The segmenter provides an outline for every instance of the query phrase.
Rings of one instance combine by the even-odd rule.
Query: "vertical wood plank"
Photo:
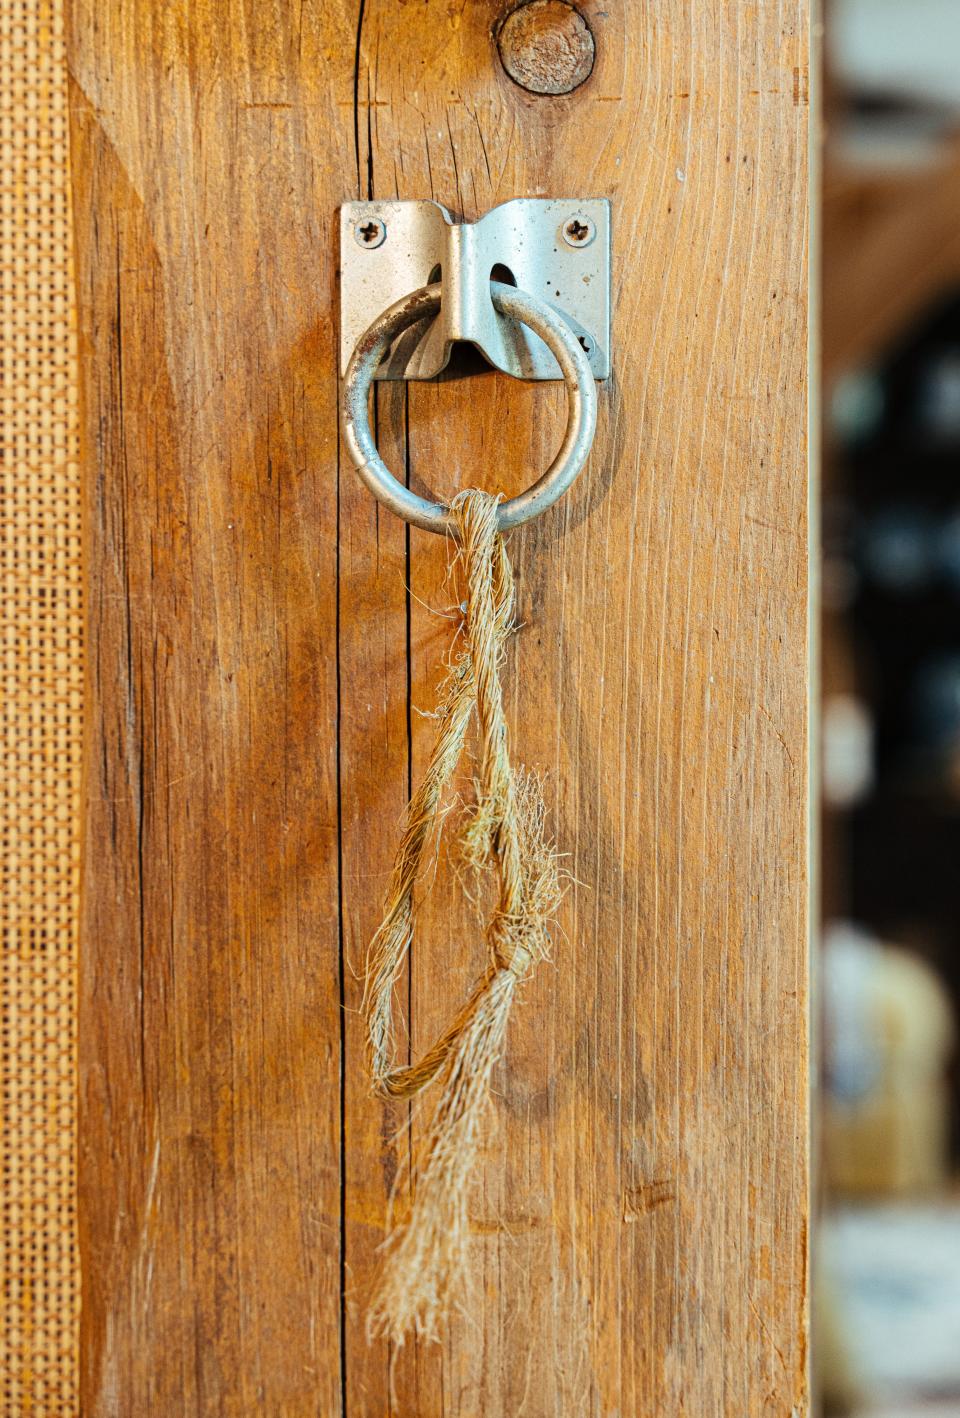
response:
[[[369,1356],[348,1354],[351,1411],[432,1415],[787,1414],[806,1412],[806,405],[806,258],[807,26],[803,4],[581,5],[597,44],[593,76],[570,96],[532,96],[510,81],[497,63],[498,5],[400,7],[367,0],[360,43],[361,153],[375,198],[432,196],[469,219],[514,195],[609,195],[614,199],[615,377],[602,391],[602,422],[589,468],[563,505],[511,537],[523,623],[507,671],[516,757],[548,773],[556,833],[573,877],[552,968],[542,968],[517,1008],[497,1086],[495,1136],[475,1203],[475,1290],[440,1348],[412,1345],[395,1361],[396,1409]],[[469,483],[515,493],[548,461],[562,430],[562,393],[488,375],[410,387],[408,466],[413,486],[443,497]],[[483,964],[481,934],[441,853],[409,984],[413,1049],[434,1039]],[[416,709],[432,708],[440,648],[449,639],[446,547],[416,530],[411,535],[411,696]],[[433,727],[412,715],[414,775],[422,769]],[[390,857],[376,838],[371,872],[384,873]],[[347,1254],[357,1253],[348,1195]],[[365,826],[345,818],[345,841]]]
[[[352,191],[354,15],[337,6],[76,2],[72,18],[74,173],[85,395],[89,645],[85,903],[81,983],[83,1411],[90,1414],[334,1414],[340,1410],[340,1107],[336,608],[337,602],[336,205]]]

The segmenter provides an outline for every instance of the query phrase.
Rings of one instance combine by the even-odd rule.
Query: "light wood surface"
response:
[[[72,37],[75,191],[85,387],[90,657],[81,1044],[84,1413],[454,1416],[785,1415],[806,1413],[806,250],[807,40],[803,5],[585,3],[597,55],[590,79],[565,97],[525,93],[499,67],[494,4],[163,5],[157,0],[75,0]],[[352,197],[434,197],[468,219],[515,195],[607,195],[614,201],[615,377],[601,388],[601,422],[590,466],[562,505],[511,538],[522,625],[505,671],[515,759],[547,772],[554,831],[572,876],[554,952],[513,1013],[485,1169],[475,1196],[475,1285],[441,1345],[366,1346],[362,1317],[391,1183],[415,1120],[368,1097],[356,975],[387,877],[404,797],[429,748],[438,667],[456,625],[445,545],[380,513],[337,448],[336,205]],[[394,468],[440,496],[470,483],[515,493],[546,463],[562,432],[563,391],[485,374],[378,392],[379,444]],[[443,850],[403,995],[415,1049],[446,1023],[484,958],[480,933]]]

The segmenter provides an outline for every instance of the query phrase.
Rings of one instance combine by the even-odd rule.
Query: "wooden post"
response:
[[[498,49],[499,4],[288,4],[75,0],[72,24],[73,150],[86,435],[89,673],[81,1005],[83,1398],[86,1414],[469,1415],[771,1415],[806,1414],[807,1028],[806,7],[797,4],[631,3],[537,4]],[[614,212],[615,376],[601,388],[601,424],[588,469],[561,505],[511,538],[522,624],[505,671],[515,758],[545,772],[554,830],[572,877],[554,953],[514,1010],[489,1153],[475,1199],[475,1284],[439,1345],[367,1346],[362,1317],[391,1184],[417,1121],[369,1097],[355,975],[381,900],[405,796],[428,751],[437,671],[454,629],[444,542],[396,523],[364,491],[338,447],[336,207],[352,197],[433,197],[467,219],[516,195],[610,196]],[[396,470],[440,497],[468,484],[517,492],[548,462],[564,420],[562,388],[466,373],[378,391],[379,446]],[[442,853],[403,995],[414,1049],[434,1036],[482,965],[482,936]]]

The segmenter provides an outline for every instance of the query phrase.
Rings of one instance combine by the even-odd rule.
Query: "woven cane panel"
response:
[[[0,1206],[0,1269],[4,1283],[0,1319],[0,1405],[3,1415],[72,1415],[76,1413],[78,1282],[75,1230],[75,990],[81,701],[81,597],[79,476],[62,0],[0,0],[0,380],[3,497],[0,512],[0,650],[2,657],[0,809],[2,896],[2,971],[0,975]]]

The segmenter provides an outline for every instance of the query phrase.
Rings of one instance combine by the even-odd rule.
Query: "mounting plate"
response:
[[[496,312],[489,295],[490,277],[515,285],[552,305],[574,329],[598,380],[610,374],[610,203],[606,200],[519,198],[497,206],[475,223],[456,223],[446,208],[430,200],[346,203],[341,208],[341,295],[340,368],[343,375],[356,345],[370,325],[396,301],[423,286],[442,280],[441,312],[399,336],[378,370],[377,378],[426,380],[434,377],[447,365],[453,343],[465,340],[475,345],[492,365],[516,377],[534,380],[560,380],[559,365],[543,341],[526,327]]]

